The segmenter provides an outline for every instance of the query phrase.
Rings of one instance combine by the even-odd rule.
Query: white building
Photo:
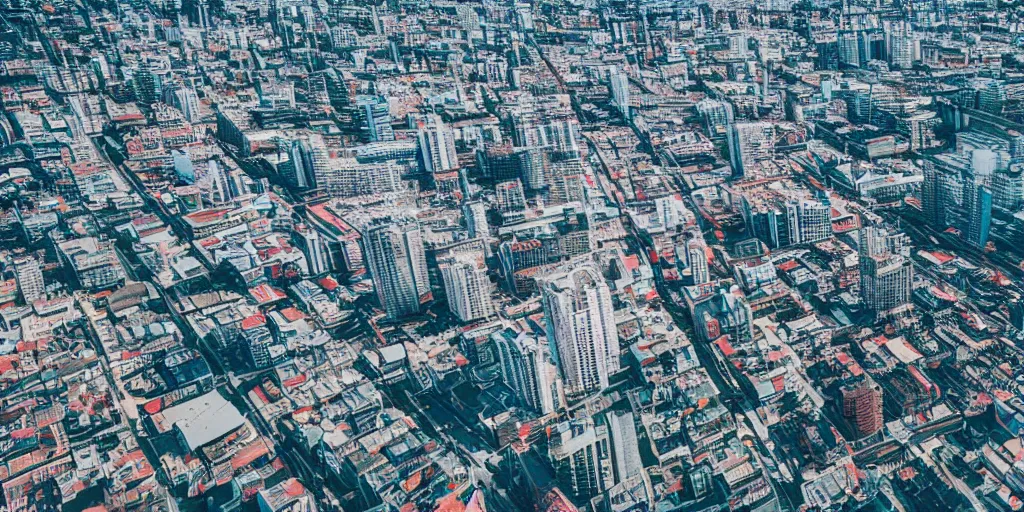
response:
[[[363,238],[364,251],[367,267],[370,270],[379,301],[389,320],[397,320],[410,315],[418,314],[421,310],[421,304],[430,300],[432,296],[430,289],[422,238],[418,223],[412,219],[380,219],[369,226]]]
[[[731,164],[734,175],[741,176],[747,172],[751,166],[761,161],[772,159],[774,152],[774,128],[772,124],[767,122],[747,122],[732,124],[727,131],[727,138]]]
[[[687,262],[691,277],[692,285],[700,285],[711,281],[705,243],[699,239],[695,239],[688,242],[687,247]]]
[[[625,119],[630,119],[630,96],[628,75],[617,70],[610,74],[610,85],[613,102]]]
[[[610,291],[600,272],[591,265],[586,265],[548,279],[543,284],[543,301],[549,337],[555,344],[562,373],[568,392],[576,394],[589,394],[601,391],[608,386],[609,374],[619,370],[619,347]]]
[[[30,304],[39,299],[45,296],[45,285],[43,276],[40,265],[36,259],[30,256],[14,260],[15,275],[19,290],[26,304]]]
[[[492,285],[487,275],[487,268],[484,262],[482,253],[476,254],[469,252],[458,254],[439,263],[439,268],[443,281],[449,308],[461,322],[466,323],[486,318],[494,314],[494,309],[491,297]]]
[[[319,171],[316,178],[317,186],[327,191],[330,196],[349,197],[361,195],[369,195],[400,191],[403,185],[401,179],[402,167],[393,162],[360,163],[354,158],[335,158],[326,163]]]
[[[319,233],[314,229],[304,226],[297,230],[298,237],[296,241],[299,248],[305,256],[308,274],[315,276],[323,274],[330,270],[330,263],[327,248]]]
[[[486,205],[481,201],[470,201],[463,204],[463,213],[467,224],[467,228],[470,238],[482,238],[486,240],[489,236],[489,226],[487,220]]]
[[[640,458],[634,415],[629,411],[612,411],[606,415],[610,434],[615,472],[615,482],[618,483],[643,474],[643,463]]]
[[[420,154],[423,162],[424,170],[428,173],[440,173],[457,169],[458,163],[453,134],[450,128],[436,115],[431,115],[424,126],[420,128],[417,136]]]
[[[792,244],[807,243],[811,243],[826,239],[832,236],[831,209],[830,204],[811,200],[804,199],[799,201],[791,201],[787,203],[787,220],[790,224],[789,228]]]
[[[503,382],[515,392],[521,404],[541,414],[548,414],[554,411],[560,400],[559,381],[557,375],[557,369],[551,361],[548,346],[546,342],[509,329],[490,335],[495,344],[500,362]]]

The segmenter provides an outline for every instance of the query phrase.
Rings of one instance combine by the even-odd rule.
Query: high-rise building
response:
[[[525,193],[521,181],[517,179],[500,183],[495,186],[496,202],[498,209],[501,213],[516,212],[521,211],[526,209]]]
[[[998,115],[1002,113],[1007,98],[1006,89],[1002,81],[989,79],[977,83],[978,93],[977,105],[979,110]]]
[[[1014,163],[1003,169],[997,169],[991,180],[991,186],[993,197],[993,207],[1008,212],[1017,212],[1024,203],[1024,168],[1018,163]]]
[[[559,487],[575,501],[586,502],[602,493],[614,485],[613,470],[610,459],[609,440],[606,425],[596,426],[592,417],[562,422],[553,428],[549,444],[549,459],[555,471],[555,476]]]
[[[389,104],[386,98],[379,96],[359,96],[356,101],[360,111],[361,128],[365,136],[364,138],[370,142],[391,141],[395,140]]]
[[[163,91],[163,101],[169,105],[176,108],[182,112],[184,119],[190,123],[196,123],[201,120],[201,115],[199,99],[195,90],[191,88],[180,85],[176,85],[168,88]]]
[[[28,256],[15,259],[14,264],[15,275],[18,288],[25,303],[30,304],[39,299],[45,296],[45,285],[43,275],[38,261],[34,257]]]
[[[209,193],[207,199],[210,203],[217,204],[224,203],[230,201],[235,195],[228,178],[227,174],[222,168],[221,164],[214,160],[209,160],[207,164],[207,168],[200,187]]]
[[[522,333],[508,329],[492,333],[491,338],[495,345],[500,363],[503,382],[514,391],[520,404],[541,414],[548,414],[554,411],[559,400],[557,370],[552,363],[547,343]]]
[[[876,318],[883,317],[909,306],[911,302],[913,279],[913,266],[910,257],[910,243],[906,235],[899,233],[890,234],[886,229],[873,226],[863,226],[859,235],[859,248],[860,294],[864,308],[874,314]]]
[[[463,214],[466,221],[468,233],[471,238],[484,238],[486,240],[489,236],[489,228],[487,218],[486,205],[481,201],[467,201],[463,206]]]
[[[457,254],[438,263],[449,307],[452,312],[461,322],[466,323],[486,318],[494,314],[494,309],[491,295],[493,286],[487,275],[487,267],[482,253],[465,252]]]
[[[584,183],[586,179],[582,160],[578,158],[568,158],[551,163],[548,170],[549,174],[547,181],[549,188],[545,203],[551,205],[563,204],[569,202],[583,202],[585,198]]]
[[[992,218],[993,197],[990,187],[975,183],[964,188],[964,205],[967,215],[967,221],[965,235],[968,243],[982,249],[988,241]]]
[[[947,225],[944,178],[944,174],[932,161],[924,161],[923,166],[923,180],[921,186],[921,206],[925,222],[938,229],[944,229]]]
[[[858,32],[854,31],[841,31],[838,35],[838,60],[840,64],[850,67],[860,67],[861,63]]]
[[[827,200],[823,202],[809,200],[787,201],[787,219],[790,225],[790,240],[791,244],[811,243],[826,239],[832,235],[831,212],[831,207]]]
[[[362,239],[367,267],[370,271],[379,301],[389,320],[396,320],[420,313],[422,304],[430,300],[431,294],[424,250],[419,225],[414,219],[395,219],[385,218],[374,221],[367,229]]]
[[[610,374],[619,370],[619,346],[610,291],[600,272],[591,265],[583,265],[565,273],[547,278],[542,287],[544,310],[547,321],[548,337],[554,341],[562,374],[569,392],[579,395],[599,392],[608,386]]]
[[[147,62],[141,68],[137,70],[132,78],[132,85],[139,104],[149,106],[158,101],[162,96],[162,91],[164,76],[153,69],[160,66]]]
[[[902,69],[911,69],[915,60],[915,48],[917,45],[915,35],[913,30],[909,23],[903,21],[892,25],[888,34],[889,38],[889,61],[892,66]]]
[[[322,141],[311,141],[304,139],[292,141],[289,151],[291,166],[291,172],[287,174],[287,179],[292,186],[302,189],[317,187],[317,177],[323,174],[328,165],[327,156],[322,147]]]
[[[606,414],[612,448],[615,482],[620,483],[643,473],[643,463],[640,458],[636,427],[633,412],[627,411],[613,411]]]
[[[686,253],[687,259],[687,265],[690,272],[691,280],[691,285],[697,285],[710,282],[710,274],[706,252],[706,244],[700,238],[696,238],[687,242],[687,249]]]
[[[316,276],[324,274],[330,270],[330,259],[326,245],[317,231],[303,224],[296,226],[296,236],[294,241],[298,249],[304,254],[307,266],[307,271],[309,275]]]
[[[709,99],[704,99],[696,105],[697,110],[701,117],[708,137],[713,138],[719,138],[725,134],[728,127],[734,123],[734,111],[732,105],[728,102]]]
[[[758,162],[771,159],[774,153],[775,138],[773,124],[766,122],[746,122],[732,124],[727,131],[727,138],[732,169],[735,176],[743,176],[752,166]]]
[[[883,413],[883,393],[881,387],[875,382],[866,379],[855,383],[846,384],[841,388],[842,414],[859,439],[860,438],[872,435],[881,430],[884,426]]]
[[[630,106],[630,96],[628,75],[618,70],[614,70],[609,76],[612,101],[624,118],[631,119]]]
[[[529,147],[514,147],[505,145],[491,148],[477,153],[478,166],[485,176],[499,182],[520,179],[531,190],[538,190],[545,187],[548,174],[549,162],[544,148],[539,146]]]
[[[425,172],[432,174],[454,170],[459,167],[453,134],[450,128],[436,115],[430,115],[418,132],[418,140],[419,150]]]

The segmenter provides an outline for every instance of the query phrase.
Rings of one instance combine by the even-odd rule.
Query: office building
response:
[[[619,70],[615,70],[609,76],[611,94],[613,103],[625,119],[631,119],[630,106],[630,93],[628,76]]]
[[[417,137],[421,161],[425,172],[429,174],[441,173],[454,170],[459,167],[453,134],[450,128],[436,115],[431,115],[419,129]]]
[[[590,417],[562,422],[552,429],[549,445],[549,460],[553,468],[559,488],[577,502],[586,502],[602,493],[614,485],[613,470],[610,458],[609,441],[606,425],[597,426]]]
[[[317,187],[317,178],[322,176],[328,165],[327,156],[323,148],[323,142],[319,140],[298,139],[292,142],[289,151],[291,166],[291,172],[286,175],[286,180],[293,186],[301,189]]]
[[[581,395],[599,392],[608,386],[609,375],[619,370],[619,346],[610,291],[600,272],[591,265],[584,265],[565,273],[547,278],[542,285],[543,302],[549,338],[555,345],[562,374],[568,392]]]
[[[371,142],[393,141],[395,138],[389,104],[386,98],[379,96],[360,96],[355,100],[360,110],[360,121],[364,139]]]
[[[508,387],[514,391],[520,404],[540,414],[549,414],[555,411],[556,404],[560,403],[558,387],[557,369],[552,362],[548,346],[544,341],[510,329],[492,333],[491,339],[495,344],[500,364],[502,380]]]
[[[727,131],[727,139],[732,170],[735,176],[742,176],[754,165],[759,162],[771,159],[774,154],[775,137],[773,124],[765,122],[744,122],[731,125]]]
[[[964,190],[964,208],[967,214],[967,224],[964,234],[968,243],[978,248],[984,248],[989,238],[992,219],[993,195],[990,188],[984,185],[975,184],[971,186],[966,186]]]
[[[906,235],[899,233],[890,234],[886,229],[873,226],[863,226],[859,235],[859,249],[860,293],[863,307],[877,318],[884,317],[910,307],[913,281],[913,266],[910,257],[910,243]]]
[[[944,172],[936,167],[934,163],[926,160],[923,164],[923,180],[921,186],[921,206],[925,222],[937,229],[944,229],[947,225],[946,198],[947,188],[945,184],[946,177]]]
[[[414,219],[395,219],[385,218],[376,220],[367,228],[363,238],[363,251],[367,265],[372,277],[378,299],[389,320],[397,320],[420,313],[422,305],[432,299],[425,256],[419,225]]]

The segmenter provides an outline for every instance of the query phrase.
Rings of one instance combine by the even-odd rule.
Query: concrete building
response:
[[[591,265],[585,265],[546,279],[542,287],[544,310],[547,321],[548,336],[554,343],[557,350],[560,367],[568,392],[580,395],[596,393],[607,387],[609,375],[619,369],[619,348],[610,291],[600,272]]]
[[[620,483],[643,474],[643,463],[640,458],[634,415],[631,411],[614,411],[606,414],[612,449],[615,483]]]
[[[45,285],[43,275],[38,260],[30,256],[27,256],[15,259],[14,264],[15,275],[19,291],[25,303],[30,304],[39,299],[45,297]]]
[[[609,77],[611,94],[613,103],[625,119],[631,119],[630,106],[630,93],[628,75],[616,69]]]
[[[549,459],[555,472],[555,477],[560,488],[576,502],[586,502],[612,487],[614,480],[609,448],[609,439],[606,426],[596,426],[592,418],[587,418],[562,422],[553,428],[549,446]]]
[[[487,267],[482,253],[475,254],[470,252],[457,254],[450,258],[439,262],[439,268],[442,277],[449,308],[452,312],[461,322],[466,323],[487,318],[495,313],[491,296],[493,286],[487,275]]]
[[[557,376],[557,369],[551,361],[548,345],[544,341],[509,329],[491,334],[491,338],[495,345],[500,363],[503,382],[516,393],[519,403],[541,414],[548,414],[554,412],[560,400],[559,383]]]
[[[443,122],[439,116],[431,115],[423,126],[419,128],[417,138],[424,171],[430,174],[439,173],[453,170],[459,167],[454,140],[454,136],[450,128]]]
[[[295,244],[304,255],[306,262],[308,274],[314,276],[322,275],[330,270],[330,258],[326,245],[317,231],[305,225],[298,225],[296,228],[296,235],[294,239]]]
[[[366,259],[366,265],[371,274],[379,301],[389,320],[396,320],[420,313],[422,304],[430,300],[432,296],[430,289],[424,250],[419,225],[414,219],[379,219],[370,225],[363,237],[363,252]]]
[[[873,226],[863,226],[859,235],[860,294],[863,307],[877,318],[888,316],[910,306],[913,287],[913,266],[910,257],[910,241],[904,234],[890,234],[886,229]]]
[[[335,158],[321,168],[316,180],[318,186],[333,196],[349,197],[354,196],[379,194],[398,191],[403,187],[401,178],[402,167],[393,162],[360,163],[356,158]]]
[[[758,162],[773,158],[775,140],[774,127],[771,123],[763,122],[745,122],[732,124],[727,131],[727,139],[732,170],[735,176],[742,176],[750,167]]]
[[[98,291],[114,288],[124,283],[126,275],[118,257],[114,251],[113,244],[107,241],[102,241],[92,237],[87,237],[61,243],[58,247],[61,255],[65,263],[70,266],[80,286],[91,291]]]
[[[710,282],[710,274],[706,250],[706,244],[701,239],[695,239],[688,242],[686,251],[687,259],[687,265],[690,272],[691,280],[690,284],[697,285]]]
[[[787,202],[787,219],[791,226],[791,240],[793,244],[811,243],[826,239],[832,235],[831,206],[826,202],[807,200]]]

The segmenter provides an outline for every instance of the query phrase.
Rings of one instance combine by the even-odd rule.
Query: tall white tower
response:
[[[569,393],[583,395],[601,391],[609,385],[609,375],[619,370],[619,346],[610,291],[599,271],[593,265],[585,265],[549,279],[543,284],[543,300],[550,340],[554,342],[564,380]]]

